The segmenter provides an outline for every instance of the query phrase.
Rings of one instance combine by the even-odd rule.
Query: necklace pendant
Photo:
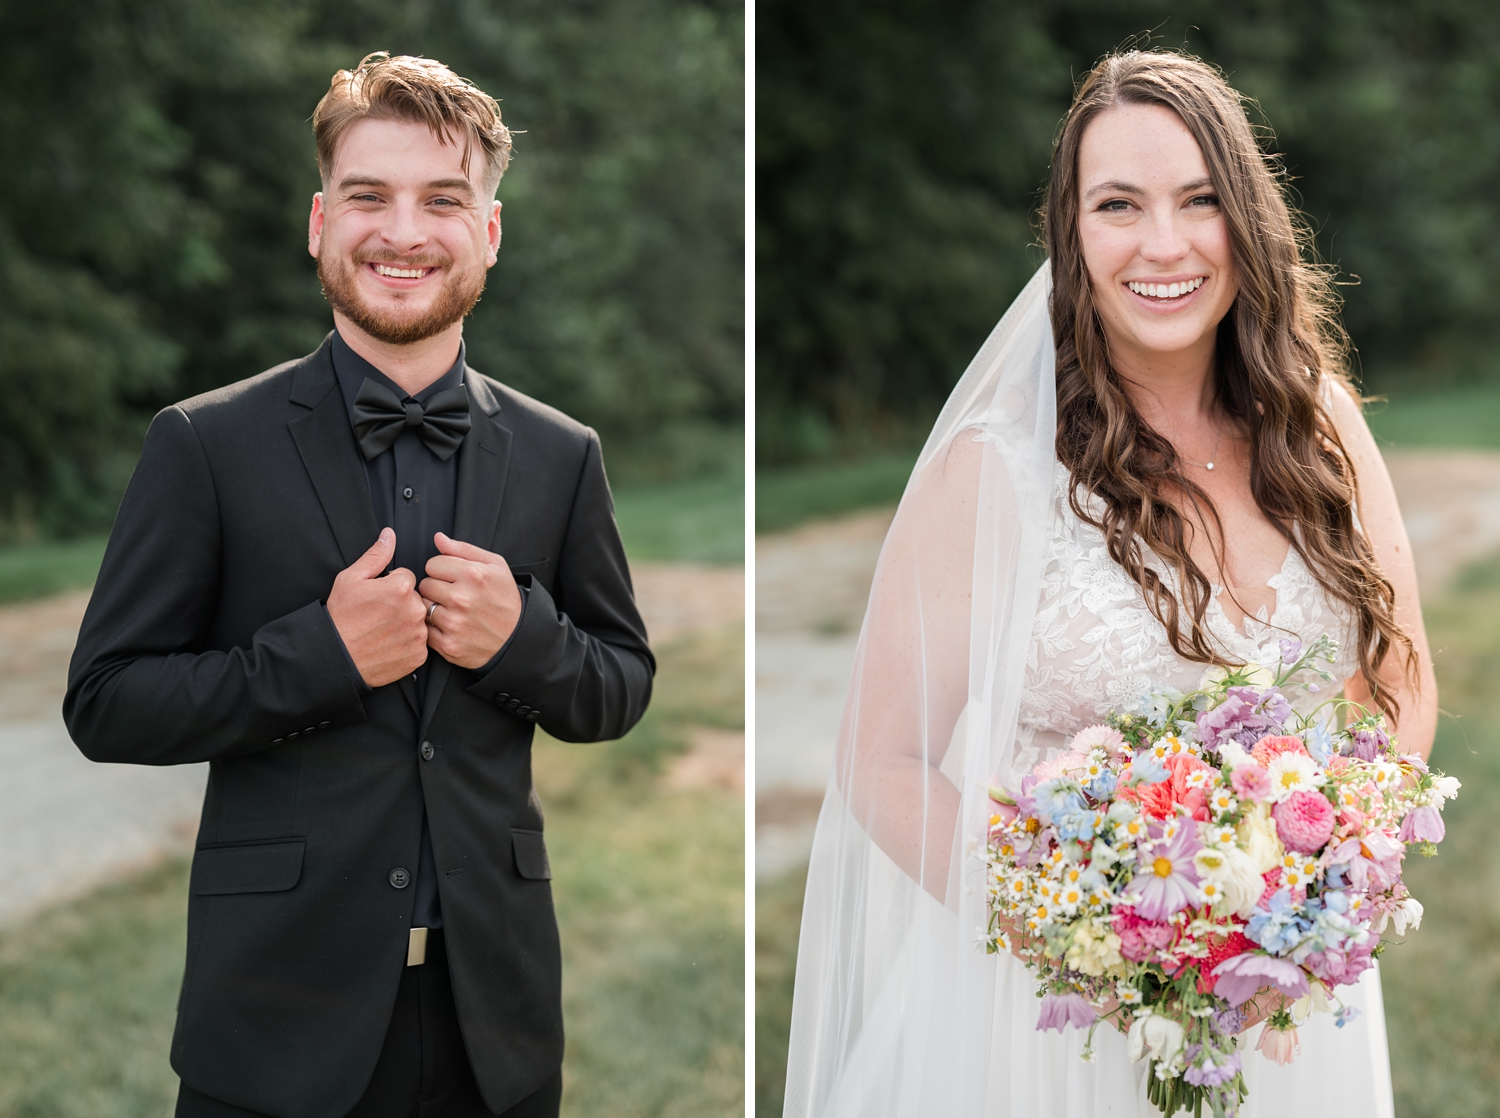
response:
[[[1215,468],[1214,463],[1210,461],[1205,464],[1206,470],[1211,471]]]

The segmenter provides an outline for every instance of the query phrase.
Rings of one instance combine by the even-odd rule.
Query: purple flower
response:
[[[1383,730],[1377,727],[1367,727],[1355,730],[1350,736],[1350,743],[1345,747],[1347,755],[1351,755],[1362,761],[1373,761],[1389,746],[1389,739]]]
[[[1339,1009],[1335,1016],[1335,1026],[1341,1028],[1355,1019],[1361,1012],[1357,1007],[1351,1006],[1344,1006]]]
[[[1262,987],[1274,985],[1289,997],[1299,997],[1307,992],[1307,980],[1300,968],[1289,960],[1263,955],[1247,953],[1233,956],[1218,965],[1212,972],[1219,979],[1213,991],[1236,1008],[1246,1002]]]
[[[1221,739],[1232,738],[1248,749],[1266,734],[1279,731],[1291,712],[1290,706],[1277,688],[1271,687],[1262,692],[1250,687],[1229,687],[1224,701],[1213,709],[1199,714],[1196,723],[1199,739],[1216,749]]]
[[[1208,1060],[1200,1065],[1197,1061],[1202,1052],[1193,1054],[1190,1049],[1189,1064],[1184,1074],[1186,1081],[1194,1086],[1215,1087],[1224,1086],[1242,1071],[1241,1058],[1237,1052],[1225,1054],[1210,1051]],[[1213,1063],[1215,1057],[1221,1062]]]
[[[1215,1014],[1212,1018],[1212,1028],[1220,1036],[1231,1037],[1239,1033],[1244,1027],[1248,1014],[1243,1009],[1236,1007],[1230,1007]]]
[[[1300,656],[1303,647],[1302,642],[1292,639],[1281,639],[1279,643],[1282,664],[1289,667],[1296,662]]]
[[[1407,814],[1401,825],[1398,836],[1399,840],[1404,843],[1419,842],[1441,842],[1445,835],[1445,827],[1440,811],[1435,807],[1429,805],[1417,807]]]
[[[1304,965],[1317,977],[1331,986],[1350,985],[1357,981],[1361,974],[1372,965],[1372,952],[1379,938],[1371,936],[1364,945],[1346,944],[1343,949],[1330,945],[1321,951],[1309,953],[1304,960]]]
[[[1131,885],[1140,897],[1135,903],[1135,910],[1144,920],[1161,922],[1196,901],[1199,876],[1192,858],[1202,849],[1196,833],[1196,826],[1190,821],[1183,821],[1173,838],[1161,845],[1143,847],[1138,869]]]
[[[1061,1033],[1065,1027],[1088,1028],[1096,1021],[1097,1013],[1083,996],[1076,992],[1064,994],[1050,992],[1042,999],[1037,1031],[1055,1029]]]

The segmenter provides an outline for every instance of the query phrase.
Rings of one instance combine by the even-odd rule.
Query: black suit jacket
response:
[[[371,546],[378,533],[363,467],[325,343],[314,355],[164,410],[154,420],[119,512],[71,665],[64,715],[77,746],[94,761],[212,764],[192,872],[186,969],[172,1051],[172,1067],[196,1091],[277,1118],[338,1118],[361,1096],[381,1049],[407,948],[414,889],[399,886],[417,867],[424,804],[430,823],[454,991],[466,1046],[485,1102],[499,1112],[540,1087],[561,1063],[560,960],[541,810],[529,772],[534,723],[564,741],[594,741],[622,736],[644,713],[655,668],[632,592],[595,433],[561,414],[466,368],[474,424],[460,452],[454,536],[504,555],[529,593],[523,617],[502,658],[484,677],[437,659],[421,710],[410,678],[361,697],[323,604],[337,574]]]

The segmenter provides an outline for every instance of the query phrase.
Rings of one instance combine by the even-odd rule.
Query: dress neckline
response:
[[[1265,580],[1264,586],[1274,591],[1276,595],[1274,606],[1263,619],[1259,611],[1255,613],[1243,612],[1238,626],[1232,623],[1220,599],[1225,589],[1221,583],[1211,583],[1211,608],[1216,610],[1226,629],[1242,640],[1254,641],[1249,632],[1248,623],[1252,620],[1268,628],[1273,628],[1285,605],[1283,584],[1298,550],[1289,540],[1280,568]]]

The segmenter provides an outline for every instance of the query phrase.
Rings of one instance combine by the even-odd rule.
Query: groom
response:
[[[499,184],[511,142],[494,100],[435,61],[378,54],[337,75],[313,117],[323,190],[313,198],[308,237],[336,327],[315,353],[159,413],[122,504],[73,658],[64,713],[74,741],[94,761],[212,765],[190,884],[187,959],[171,1059],[182,1081],[176,1114],[193,1118],[451,1118],[556,1116],[561,1090],[560,960],[541,810],[529,773],[534,726],[568,742],[620,737],[642,716],[655,666],[636,610],[595,432],[467,367],[461,331],[501,243]]]

